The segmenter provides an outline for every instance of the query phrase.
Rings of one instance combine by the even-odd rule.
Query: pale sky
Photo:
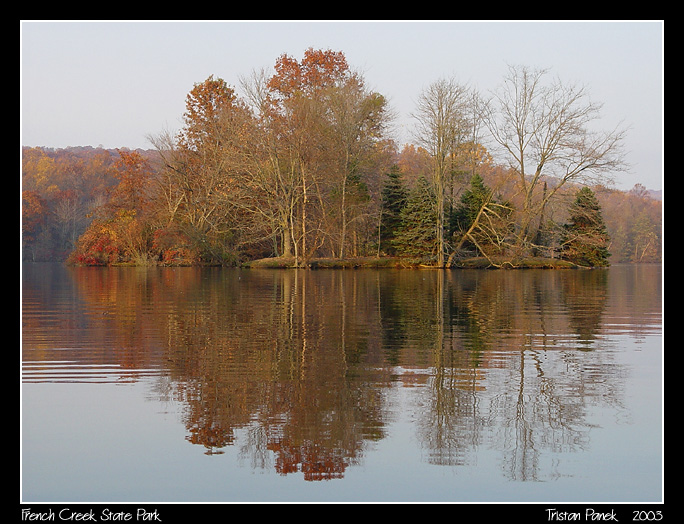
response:
[[[616,187],[629,190],[637,182],[651,189],[663,189],[664,22],[658,21],[478,22],[440,21],[228,21],[188,22],[144,21],[21,21],[21,145],[60,148],[72,146],[153,148],[147,137],[179,129],[188,91],[211,75],[222,78],[240,94],[239,80],[257,69],[272,69],[277,58],[284,53],[301,60],[307,48],[342,51],[351,67],[362,72],[368,86],[388,98],[405,136],[399,143],[408,142],[415,102],[426,85],[443,78],[452,78],[485,94],[498,86],[511,64],[547,69],[564,82],[585,85],[593,101],[603,103],[600,127],[608,131],[621,124],[631,127],[626,144],[631,172],[618,176]]]

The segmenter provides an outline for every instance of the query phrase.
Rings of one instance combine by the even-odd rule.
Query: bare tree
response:
[[[53,211],[54,223],[54,228],[60,250],[67,251],[73,249],[77,242],[79,236],[85,229],[88,222],[88,207],[86,203],[73,192],[67,191],[62,194],[56,201]]]
[[[438,267],[444,267],[446,250],[445,237],[445,205],[448,175],[454,168],[458,147],[470,135],[472,128],[468,120],[470,95],[467,88],[450,79],[441,79],[428,86],[420,95],[414,117],[417,122],[414,138],[418,144],[427,150],[432,160],[433,168],[432,184],[436,195],[436,225],[439,246],[437,263]]]
[[[522,201],[518,237],[518,247],[527,247],[534,238],[540,225],[535,219],[543,216],[545,207],[558,191],[568,182],[587,183],[610,182],[611,175],[626,168],[622,147],[626,130],[617,128],[608,132],[596,131],[592,126],[599,117],[601,106],[589,100],[585,88],[565,84],[557,80],[544,84],[548,70],[511,66],[503,83],[486,106],[484,114],[485,123],[494,141],[508,158],[512,169],[517,173],[519,189]]]
[[[325,90],[325,103],[327,118],[327,134],[330,139],[330,149],[335,152],[337,160],[334,164],[336,168],[331,177],[338,208],[337,244],[337,257],[344,258],[349,237],[356,234],[356,229],[350,231],[351,227],[361,221],[365,215],[368,207],[362,176],[366,165],[373,163],[376,144],[383,135],[387,121],[386,112],[386,100],[381,95],[367,90],[360,76],[352,76],[344,84]]]
[[[296,148],[291,147],[281,139],[284,134],[281,121],[273,111],[268,84],[270,76],[267,71],[261,70],[252,73],[251,77],[241,78],[241,84],[259,122],[259,129],[254,138],[253,150],[245,166],[245,174],[249,179],[249,187],[257,189],[264,197],[264,202],[256,202],[252,209],[256,213],[263,214],[266,219],[272,221],[278,245],[276,251],[280,255],[287,258],[299,256],[296,234],[296,217],[297,209],[301,204],[301,196],[302,182]]]

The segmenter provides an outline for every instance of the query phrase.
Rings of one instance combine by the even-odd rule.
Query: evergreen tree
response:
[[[570,223],[564,225],[562,243],[563,248],[562,257],[565,259],[582,266],[598,267],[609,265],[608,259],[610,255],[608,250],[609,238],[602,216],[600,205],[591,189],[587,187],[583,187],[577,192],[575,200],[570,207]]]
[[[481,176],[475,173],[471,179],[471,184],[469,189],[465,190],[460,199],[460,203],[456,206],[451,215],[450,220],[450,230],[452,233],[458,231],[464,232],[468,230],[472,224],[482,206],[490,197],[491,191],[485,184]]]
[[[403,183],[400,170],[397,165],[393,165],[386,177],[382,192],[382,202],[381,200],[382,211],[380,227],[380,237],[381,249],[387,253],[391,254],[395,254],[396,250],[392,242],[397,232],[401,226],[401,211],[405,207],[408,197],[408,193]]]
[[[500,244],[507,236],[510,231],[511,225],[509,218],[512,212],[511,204],[494,199],[492,190],[486,185],[480,175],[474,174],[471,179],[470,187],[463,192],[458,205],[454,209],[450,217],[450,236],[454,238],[454,244],[455,248],[469,247],[488,248],[487,251],[499,252],[503,249]],[[476,220],[478,221],[477,227],[471,229]],[[469,231],[468,238],[463,236]],[[474,243],[473,238],[477,239]]]
[[[418,181],[417,186],[409,193],[406,203],[401,212],[401,223],[391,243],[396,250],[397,254],[401,255],[432,259],[437,256],[439,241],[435,222],[436,206],[436,199],[435,194],[429,182],[422,176]]]

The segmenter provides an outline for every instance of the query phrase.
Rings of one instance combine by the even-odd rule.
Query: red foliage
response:
[[[75,263],[80,265],[101,266],[110,265],[120,261],[120,246],[117,245],[116,236],[107,223],[99,221],[94,221],[85,233],[80,237],[78,245],[75,251],[71,255],[70,260]]]

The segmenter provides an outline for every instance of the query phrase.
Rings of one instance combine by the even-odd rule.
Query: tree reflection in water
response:
[[[481,449],[497,452],[503,476],[517,480],[542,480],[563,474],[552,466],[554,454],[580,451],[590,445],[591,413],[597,408],[622,407],[624,370],[615,360],[614,343],[604,333],[620,324],[621,307],[644,311],[644,330],[651,315],[659,314],[660,296],[634,297],[633,282],[614,269],[597,271],[343,270],[239,270],[215,268],[74,268],[67,270],[77,291],[80,315],[73,314],[73,321],[49,327],[53,337],[107,349],[97,353],[74,350],[73,361],[88,358],[99,364],[113,364],[134,378],[156,369],[154,394],[161,400],[182,404],[188,443],[204,446],[207,454],[219,454],[229,446],[238,446],[255,468],[271,468],[281,474],[301,473],[307,481],[342,478],[349,466],[360,463],[370,447],[388,437],[388,429],[396,419],[408,413],[426,462],[457,467],[475,462]],[[61,358],[40,350],[45,319],[24,316],[24,359],[46,360]],[[24,285],[24,301],[46,300],[51,291],[50,275],[42,275],[42,281]]]

